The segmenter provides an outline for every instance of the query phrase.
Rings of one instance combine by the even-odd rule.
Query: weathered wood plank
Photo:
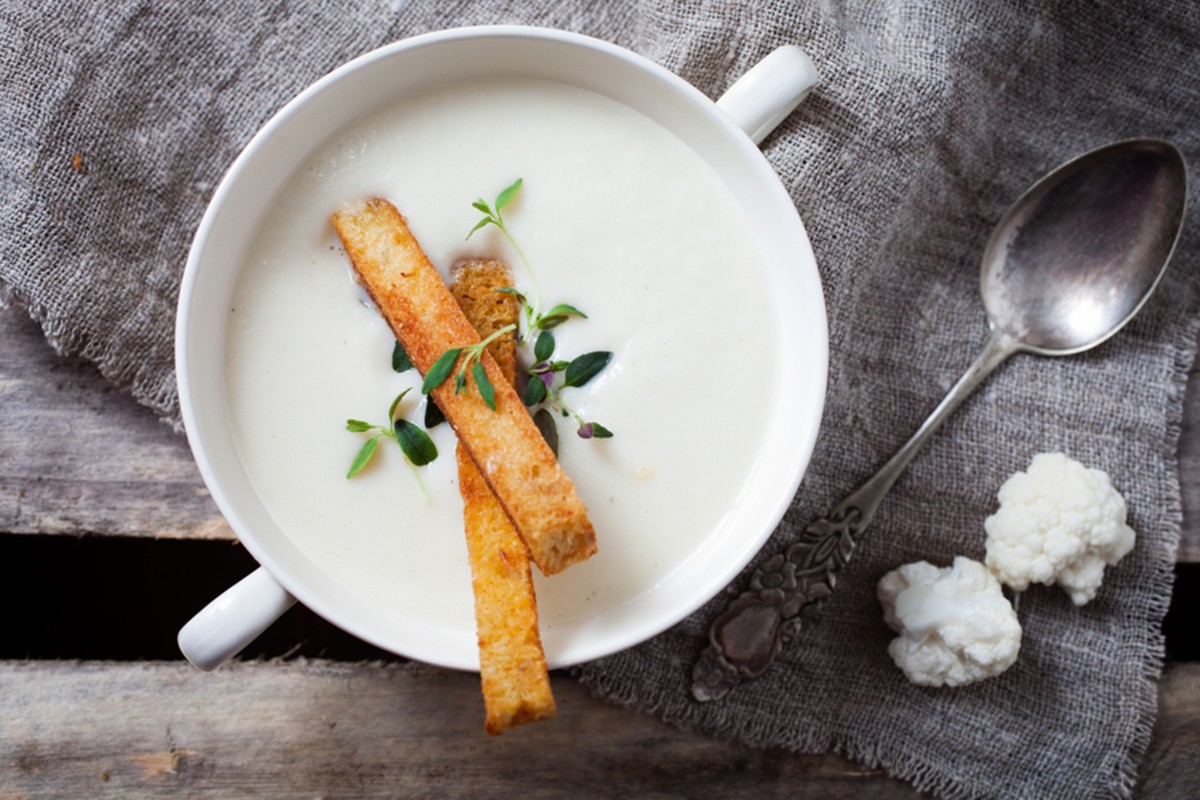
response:
[[[918,798],[909,786],[834,757],[751,750],[671,728],[653,718],[603,705],[566,677],[554,676],[560,716],[553,721],[522,727],[497,738],[485,736],[477,676],[412,665],[343,665],[331,663],[231,664],[210,675],[173,663],[110,664],[0,663],[0,784],[14,797],[245,797],[382,796],[446,798],[524,797],[792,798],[801,784],[805,797]]]
[[[755,750],[676,730],[651,717],[606,706],[561,674],[553,677],[561,715],[553,721],[526,726],[494,739],[482,733],[482,707],[476,676],[415,665],[340,664],[320,662],[236,663],[207,674],[178,663],[130,663],[0,662],[0,798],[186,796],[196,798],[317,796],[663,798],[907,798],[920,796],[907,785],[834,756]],[[1157,734],[1143,767],[1138,797],[1199,797],[1200,788],[1200,664],[1169,665],[1163,680]]]
[[[1200,363],[1194,363],[1190,373],[1184,400],[1185,406],[1177,456],[1179,464],[1184,521],[1177,561],[1181,563],[1200,563]]]
[[[1142,764],[1136,798],[1200,798],[1200,662],[1169,664],[1159,685],[1159,713],[1151,746]]]
[[[147,536],[233,538],[202,484],[186,443],[130,398],[117,392],[87,361],[58,358],[23,311],[0,309],[0,478],[0,530],[23,533],[90,533]],[[1186,563],[1200,562],[1200,368],[1197,364],[1190,376],[1179,454],[1185,526],[1177,560]]]
[[[202,482],[185,439],[160,422],[149,411],[113,388],[88,361],[59,358],[45,341],[39,328],[22,312],[0,308],[0,530],[15,533],[80,533],[233,539],[233,533],[223,521]]]

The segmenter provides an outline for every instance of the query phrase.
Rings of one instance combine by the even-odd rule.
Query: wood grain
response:
[[[756,751],[671,728],[652,717],[606,706],[566,677],[554,675],[554,691],[561,701],[558,720],[513,731],[500,739],[484,735],[477,677],[416,665],[312,663],[234,663],[208,674],[178,663],[0,663],[0,798],[188,796],[192,798],[332,796],[586,798],[639,797],[664,798],[919,798],[910,786],[830,755],[805,755],[776,750]],[[1157,733],[1143,766],[1138,797],[1199,797],[1200,789],[1200,664],[1175,664],[1164,675]]]
[[[1169,664],[1159,685],[1159,714],[1152,743],[1140,770],[1140,778],[1135,798],[1200,798],[1200,663]]]
[[[416,666],[323,663],[229,664],[213,674],[170,663],[114,664],[0,663],[0,689],[4,722],[0,723],[0,783],[13,797],[243,797],[261,794],[273,797],[366,796],[453,798],[521,797],[526,798],[794,798],[802,780],[804,797],[919,798],[907,785],[833,757],[750,750],[671,728],[653,718],[603,705],[571,680],[555,675],[554,690],[560,699],[560,716],[552,722],[517,729],[500,738],[485,736],[477,676]]]
[[[0,308],[0,532],[77,535],[81,533],[136,536],[234,539],[233,533],[225,523],[204,486],[184,438],[130,398],[119,393],[91,364],[81,359],[58,357],[46,342],[40,330],[23,312]]]
[[[1190,373],[1184,400],[1185,406],[1177,456],[1179,464],[1183,512],[1183,526],[1177,561],[1181,563],[1200,563],[1200,363],[1194,363]]]
[[[909,786],[831,755],[799,755],[777,750],[758,751],[670,728],[654,718],[604,705],[561,674],[553,678],[561,709],[557,721],[511,732],[500,740],[484,735],[477,677],[420,666],[306,662],[233,664],[209,675],[180,663],[0,662],[0,799],[55,797],[239,797],[385,796],[491,798],[519,794],[525,797],[779,798],[918,798]],[[205,491],[184,440],[127,397],[121,396],[87,362],[55,356],[36,327],[20,312],[0,310],[0,531],[13,533],[232,538]],[[1137,797],[1200,797],[1200,664],[1173,664],[1161,682],[1160,714],[1153,742],[1142,769]],[[1187,523],[1179,560],[1200,561],[1200,457],[1200,385],[1188,390],[1186,419],[1179,453]]]

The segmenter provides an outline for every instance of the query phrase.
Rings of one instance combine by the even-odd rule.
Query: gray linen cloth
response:
[[[482,22],[535,24],[584,32],[631,48],[674,70],[713,98],[772,47],[798,42],[817,60],[825,83],[763,146],[807,223],[824,281],[831,337],[829,393],[820,441],[799,495],[763,556],[775,551],[870,473],[903,441],[964,369],[986,336],[976,266],[991,225],[1030,182],[1068,157],[1115,139],[1145,135],[1171,138],[1194,162],[1200,145],[1200,7],[1193,3],[1037,4],[975,0],[737,4],[658,0],[477,2],[344,0],[338,3],[92,3],[6,0],[0,13],[0,171],[0,283],[5,301],[27,308],[60,350],[93,358],[107,376],[168,420],[177,421],[171,334],[178,283],[190,238],[217,180],[252,134],[282,103],[334,66],[380,44],[428,30]],[[1140,318],[1099,350],[1069,359],[1014,358],[964,407],[899,481],[831,601],[763,678],[708,706],[690,700],[688,677],[716,603],[646,644],[577,670],[599,696],[678,724],[760,746],[840,752],[945,797],[1127,797],[1151,734],[1163,650],[1159,626],[1168,604],[1181,515],[1175,447],[1200,306],[1193,276],[1198,244],[1194,223],[1183,237],[1171,272]],[[884,572],[906,561],[983,555],[982,521],[994,508],[999,483],[1044,450],[1061,450],[1108,473],[1127,498],[1138,544],[1088,606],[1076,609],[1059,589],[1034,588],[1022,600],[1024,643],[1017,665],[999,678],[951,691],[914,687],[892,666],[873,585]]]

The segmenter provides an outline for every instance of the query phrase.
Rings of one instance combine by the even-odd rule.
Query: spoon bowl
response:
[[[820,519],[810,524],[795,542],[762,563],[751,578],[750,585],[717,616],[709,628],[709,643],[693,667],[692,695],[701,702],[719,700],[744,681],[762,675],[800,627],[800,613],[830,596],[842,571],[885,496],[910,461],[947,418],[1002,362],[1017,351],[1056,356],[1081,352],[1104,342],[1132,318],[1148,299],[1165,270],[1183,224],[1187,184],[1185,163],[1176,147],[1159,140],[1138,139],[1115,143],[1092,151],[1066,163],[1034,184],[1002,217],[987,244],[982,260],[981,291],[991,333],[979,356],[911,438],[872,477]]]
[[[1186,171],[1180,151],[1164,141],[1142,139],[1119,142],[1094,150],[1059,167],[1032,186],[1003,216],[986,245],[982,261],[981,293],[993,330],[1013,340],[1023,350],[1045,355],[1068,355],[1091,348],[1110,337],[1133,317],[1153,291],[1167,265],[1182,225],[1186,202]]]

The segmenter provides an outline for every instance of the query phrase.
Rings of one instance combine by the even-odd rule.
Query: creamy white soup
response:
[[[441,454],[429,467],[412,468],[392,441],[384,441],[371,465],[352,480],[344,477],[365,436],[344,430],[348,417],[383,424],[391,401],[405,387],[415,387],[401,406],[404,417],[421,422],[420,375],[391,370],[392,333],[349,277],[348,261],[329,223],[329,213],[348,201],[378,194],[398,206],[433,264],[447,277],[454,261],[473,256],[502,256],[513,266],[519,289],[539,293],[542,309],[564,301],[588,313],[557,328],[558,358],[610,349],[613,362],[585,387],[564,390],[564,397],[584,415],[613,431],[612,439],[579,439],[573,421],[559,417],[560,460],[589,508],[600,552],[552,579],[535,576],[543,627],[567,626],[628,602],[670,574],[703,544],[739,495],[764,440],[776,337],[760,255],[739,209],[708,166],[669,132],[642,115],[605,97],[555,83],[506,79],[447,88],[411,97],[342,131],[289,180],[264,223],[231,302],[226,395],[239,452],[252,483],[278,525],[304,554],[336,581],[395,612],[451,629],[474,630],[473,604],[456,479],[453,432],[444,424],[430,432]],[[519,176],[525,184],[503,216],[528,258],[533,278],[493,226],[464,239],[480,216],[470,203],[493,197]]]

